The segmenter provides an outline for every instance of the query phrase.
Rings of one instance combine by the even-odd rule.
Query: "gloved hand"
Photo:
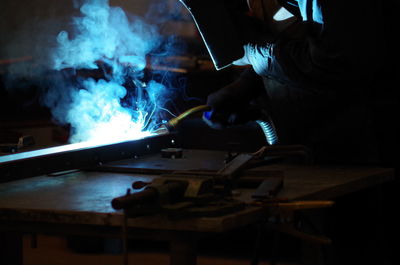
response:
[[[217,129],[221,129],[235,125],[244,124],[248,122],[257,120],[262,117],[262,112],[255,108],[253,108],[250,104],[242,109],[238,109],[230,112],[226,110],[220,111],[216,111],[214,110],[203,113],[203,120],[212,128]]]
[[[211,128],[220,129],[234,125],[243,124],[249,121],[257,119],[258,112],[252,108],[250,102],[254,99],[263,91],[262,82],[259,76],[256,75],[253,71],[249,69],[250,74],[244,75],[236,81],[229,85],[209,95],[207,103],[213,110],[204,113],[203,119]]]

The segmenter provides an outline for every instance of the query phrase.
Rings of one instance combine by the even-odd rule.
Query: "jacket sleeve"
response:
[[[297,0],[300,17],[300,21],[287,30],[304,33],[293,37],[289,34],[285,34],[286,37],[279,38],[273,42],[268,41],[249,44],[245,47],[247,58],[256,73],[264,77],[271,78],[296,87],[317,90],[322,88],[336,87],[344,82],[365,80],[379,63],[379,30],[378,19],[379,0],[366,0],[361,7],[355,1],[337,0],[333,1],[323,0]]]

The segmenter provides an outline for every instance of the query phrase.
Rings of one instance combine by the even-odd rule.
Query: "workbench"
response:
[[[114,172],[105,169],[101,171],[91,170],[69,171],[17,180],[0,184],[0,231],[17,235],[28,233],[63,235],[79,235],[113,237],[121,237],[126,233],[129,237],[150,240],[164,240],[170,242],[170,265],[196,265],[196,241],[209,234],[227,232],[259,221],[266,217],[266,212],[262,208],[252,205],[233,213],[215,217],[197,217],[172,219],[160,214],[125,219],[123,212],[114,210],[110,203],[113,198],[123,195],[133,182],[139,180],[148,182],[159,176],[146,173]],[[284,172],[284,187],[277,196],[289,200],[333,200],[338,197],[387,182],[395,177],[392,169],[372,167],[332,166],[324,166],[278,163],[272,163],[254,170],[268,173],[275,172]],[[209,157],[209,161],[199,160],[198,165],[176,159],[171,162],[180,169],[201,169],[216,170],[222,166],[225,153],[216,151],[188,150],[189,156]],[[115,167],[124,168],[127,164],[148,165],[153,161],[145,157],[141,160],[137,158],[109,163]],[[244,188],[237,191],[236,198],[245,202],[252,202],[251,195],[254,190]],[[22,252],[6,253],[15,257],[5,257],[14,264],[22,264],[22,258],[15,255]],[[153,163],[154,168],[164,169],[165,165],[161,162]],[[14,241],[14,247],[21,248],[19,240]]]

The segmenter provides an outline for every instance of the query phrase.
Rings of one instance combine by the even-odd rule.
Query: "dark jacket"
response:
[[[391,128],[382,128],[382,114],[375,111],[382,110],[381,98],[392,100],[393,91],[388,82],[391,76],[381,75],[386,73],[392,75],[396,73],[391,55],[393,47],[393,36],[390,31],[390,25],[387,2],[375,0],[356,1],[338,0],[333,1],[315,0],[290,1],[291,7],[297,10],[298,22],[288,28],[286,33],[276,37],[272,43],[267,36],[265,43],[259,41],[254,46],[250,55],[254,71],[263,78],[268,100],[266,104],[275,122],[278,132],[283,143],[301,143],[309,145],[315,152],[317,159],[326,162],[374,163],[379,161],[382,139],[387,147],[391,143],[382,138],[382,132]],[[387,104],[387,113],[396,108],[396,100]],[[248,78],[255,73],[246,73]],[[302,34],[290,34],[290,31],[295,32]]]

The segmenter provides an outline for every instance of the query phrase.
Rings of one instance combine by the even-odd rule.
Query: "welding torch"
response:
[[[154,133],[159,134],[165,134],[176,129],[176,128],[181,121],[197,113],[203,112],[212,110],[211,109],[211,107],[207,105],[201,105],[194,107],[184,112],[178,116],[171,119],[166,123],[161,125],[159,128],[154,131]]]
[[[159,134],[164,134],[168,133],[176,128],[181,121],[195,114],[202,112],[204,113],[203,118],[208,119],[212,114],[212,108],[207,105],[199,105],[188,110],[184,112],[178,116],[170,120],[166,123],[161,125],[159,128],[154,131],[154,133]],[[272,121],[268,115],[262,115],[262,118],[256,119],[255,121],[261,128],[266,138],[267,143],[270,145],[274,145],[278,143],[278,137],[274,126]]]

